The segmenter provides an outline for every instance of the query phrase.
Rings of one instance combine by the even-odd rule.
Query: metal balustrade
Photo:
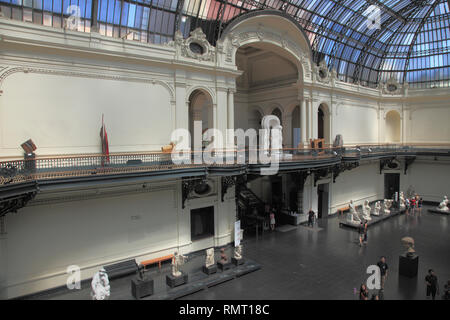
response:
[[[191,160],[183,163],[174,163],[170,153],[158,152],[134,153],[119,153],[106,156],[97,154],[91,155],[83,155],[48,157],[37,157],[33,159],[16,159],[4,161],[0,161],[0,185],[10,184],[28,181],[72,177],[79,177],[92,175],[119,174],[134,172],[144,172],[199,167],[231,167],[244,164],[256,164],[261,163],[261,156],[274,157],[275,161],[286,162],[305,162],[331,158],[354,157],[361,158],[374,156],[393,155],[414,155],[418,153],[450,154],[450,144],[362,144],[357,146],[347,146],[336,148],[329,146],[314,149],[310,148],[270,150],[257,149],[229,150],[231,149],[215,150],[209,154],[205,151],[199,152],[186,152],[184,160]],[[209,162],[203,161],[207,156],[212,157]]]

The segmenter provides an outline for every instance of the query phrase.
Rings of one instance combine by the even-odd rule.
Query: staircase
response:
[[[237,196],[238,204],[239,208],[247,215],[252,215],[255,207],[258,211],[258,214],[262,216],[263,214],[264,216],[264,209],[265,203],[252,191],[245,186],[240,186],[238,192],[237,191],[238,198]]]

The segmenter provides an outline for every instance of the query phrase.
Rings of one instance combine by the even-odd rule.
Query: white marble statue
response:
[[[405,199],[404,194],[403,192],[400,192],[399,203],[400,201],[400,209],[403,210],[406,208],[406,203]]]
[[[444,196],[444,197],[443,201],[439,204],[438,209],[442,211],[449,211],[448,203],[449,201],[447,197],[448,196]]]
[[[184,263],[187,258],[186,256],[179,254],[176,250],[172,259],[172,274],[174,277],[178,277],[182,275],[182,273],[179,269],[182,264],[184,264]]]
[[[393,200],[384,199],[384,212],[385,214],[389,214],[391,213],[390,209],[392,205],[393,201]]]
[[[370,205],[368,200],[365,200],[362,209],[362,219],[368,221],[369,221],[373,218],[370,217],[371,209]]]
[[[242,245],[239,245],[235,247],[234,253],[234,257],[237,261],[238,260],[242,259]]]
[[[103,300],[107,299],[110,295],[110,288],[108,276],[104,268],[102,268],[96,273],[95,273],[92,279],[91,286],[92,291],[91,292],[91,296],[93,300]]]
[[[379,216],[380,215],[381,205],[380,201],[377,201],[375,204],[374,209],[372,213],[372,215],[377,216]]]
[[[214,259],[214,248],[208,248],[210,249],[206,249],[206,256],[205,265],[207,268],[215,264]]]
[[[349,207],[349,211],[346,217],[346,220],[349,224],[358,225],[361,223],[361,219],[360,219],[356,210],[354,204],[352,200],[350,200]]]

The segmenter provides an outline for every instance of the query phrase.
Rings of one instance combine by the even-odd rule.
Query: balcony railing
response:
[[[276,160],[282,162],[304,162],[327,159],[347,157],[362,157],[379,156],[391,154],[398,155],[413,155],[419,152],[445,153],[450,155],[450,144],[369,144],[371,145],[348,146],[336,148],[329,146],[314,149],[310,148],[271,150],[215,150],[213,154],[213,163],[203,161],[205,156],[212,156],[203,152],[190,152],[185,154],[185,163],[177,163],[172,160],[171,153],[159,152],[133,153],[119,153],[106,156],[100,154],[46,157],[0,161],[0,185],[38,180],[96,175],[117,174],[136,172],[144,172],[199,167],[232,167],[237,165],[256,164],[260,163],[260,153],[264,156],[276,156]],[[222,161],[214,161],[222,158]]]

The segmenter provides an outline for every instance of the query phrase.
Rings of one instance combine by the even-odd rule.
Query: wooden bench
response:
[[[342,207],[337,210],[338,214],[341,215],[346,211],[350,210],[350,207],[348,206],[344,206],[346,207]]]
[[[173,254],[171,254],[169,255],[157,258],[146,260],[145,260],[139,263],[144,267],[144,271],[145,270],[147,266],[158,263],[159,267],[160,270],[161,268],[161,263],[165,261],[170,260],[173,258]]]
[[[123,261],[115,264],[104,266],[104,268],[107,274],[109,279],[113,279],[123,277],[137,272],[138,268],[138,267],[135,260],[131,259],[132,260]]]

